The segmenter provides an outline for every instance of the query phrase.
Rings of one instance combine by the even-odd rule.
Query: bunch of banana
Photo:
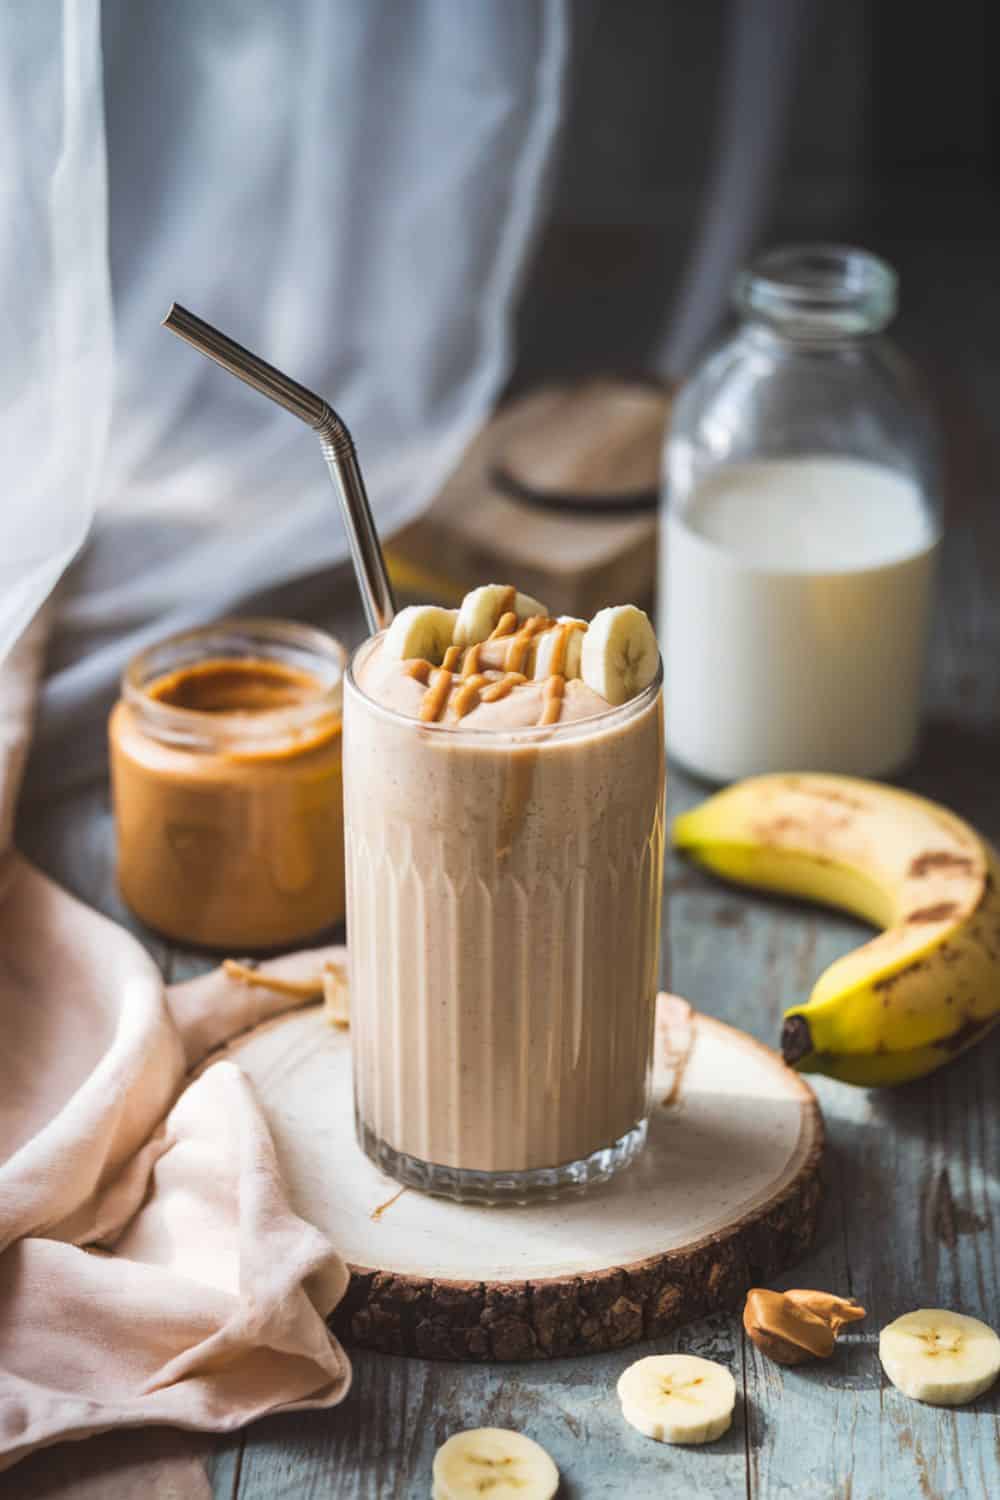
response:
[[[794,1006],[785,1015],[781,1047],[787,1061],[803,1072],[819,1072],[862,1086],[897,1084],[926,1075],[975,1043],[1000,1019],[1000,870],[996,852],[968,825],[940,805],[878,783],[820,774],[780,774],[748,779],[721,792],[674,821],[672,842],[693,860],[729,880],[841,907],[883,929],[879,935],[831,965],[819,978],[807,1003]]]

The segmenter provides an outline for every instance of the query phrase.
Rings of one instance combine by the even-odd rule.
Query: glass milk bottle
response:
[[[810,770],[883,777],[911,760],[916,742],[940,520],[933,426],[905,362],[881,334],[896,311],[896,276],[890,266],[864,251],[830,245],[766,252],[739,276],[734,293],[740,327],[705,359],[679,395],[665,451],[658,629],[664,658],[667,750],[688,769],[715,782],[778,770]]]

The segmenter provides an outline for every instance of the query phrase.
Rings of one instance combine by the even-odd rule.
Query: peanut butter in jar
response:
[[[344,866],[341,734],[343,646],[320,630],[288,621],[233,620],[171,637],[133,659],[123,676],[122,695],[112,712],[109,727],[119,884],[124,899],[144,924],[186,944],[240,951],[275,948],[303,941],[344,917]]]

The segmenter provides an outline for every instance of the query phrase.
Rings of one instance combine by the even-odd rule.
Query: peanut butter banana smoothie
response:
[[[361,1145],[387,1172],[420,1188],[462,1198],[521,1199],[602,1179],[635,1157],[645,1138],[662,882],[664,761],[659,652],[649,620],[633,605],[603,610],[591,621],[550,618],[542,605],[508,587],[489,585],[469,593],[459,610],[410,607],[357,652],[346,683],[344,734],[348,923],[356,1110]]]

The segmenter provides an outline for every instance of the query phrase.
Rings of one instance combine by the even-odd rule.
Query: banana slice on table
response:
[[[520,621],[536,616],[548,617],[546,607],[530,596],[515,592],[511,603],[511,586],[488,584],[473,590],[465,596],[460,607],[454,633],[454,643],[463,647],[485,641],[497,625],[503,613],[512,610]]]
[[[473,1500],[484,1495],[496,1500],[513,1497],[517,1500],[551,1500],[559,1488],[559,1474],[554,1462],[540,1445],[519,1432],[500,1428],[481,1428],[456,1433],[438,1449],[433,1462],[433,1500]]]
[[[629,1366],[619,1378],[617,1388],[625,1420],[645,1435],[662,1442],[691,1445],[707,1443],[723,1435],[730,1428],[735,1401],[735,1382],[729,1370],[718,1363],[694,1356],[679,1354],[668,1354],[643,1358]]]
[[[403,609],[394,617],[385,637],[383,649],[387,657],[402,660],[422,658],[436,665],[440,664],[448,647],[452,644],[459,611],[428,605],[413,605]]]
[[[567,679],[581,677],[581,668],[583,644],[588,622],[569,617],[560,617],[556,625],[538,636],[536,640],[535,662],[533,675],[535,680],[546,679],[555,672]],[[557,651],[561,653],[561,660],[553,664]]]
[[[974,1318],[943,1309],[921,1309],[902,1316],[881,1330],[879,1342],[879,1357],[888,1377],[897,1388],[914,1399],[931,1405],[956,1406],[970,1402],[991,1387],[1000,1372],[1000,1339],[991,1327]]]
[[[644,690],[656,676],[659,659],[658,645],[652,625],[644,612],[631,604],[604,608],[595,615],[588,628],[582,645],[581,674],[586,685],[613,706],[621,705]]]

